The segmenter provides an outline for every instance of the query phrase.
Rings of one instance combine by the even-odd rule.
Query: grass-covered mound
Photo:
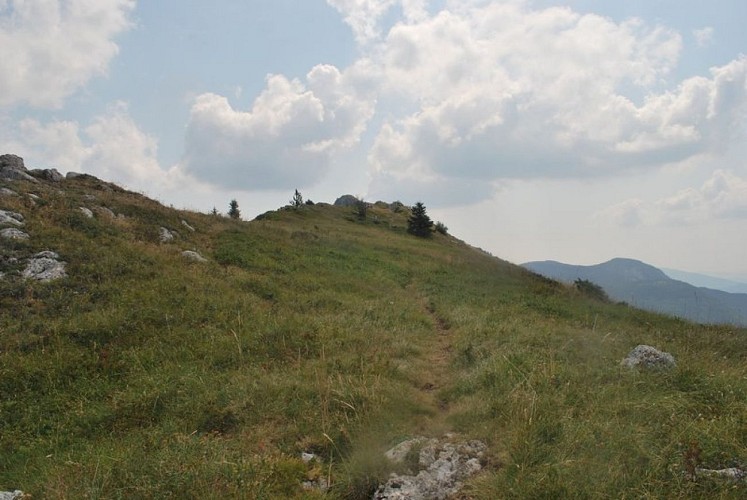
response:
[[[83,177],[58,184],[5,183],[22,196],[0,198],[0,208],[24,214],[29,240],[1,241],[4,277],[0,286],[0,490],[20,489],[38,498],[324,498],[323,492],[302,489],[303,480],[331,480],[327,497],[367,498],[392,469],[381,453],[406,437],[451,432],[485,441],[490,449],[483,472],[466,485],[465,494],[480,498],[745,497],[746,484],[689,476],[696,467],[747,466],[747,338],[743,329],[704,327],[599,301],[508,264],[440,233],[424,239],[406,233],[408,210],[396,212],[380,205],[369,208],[363,221],[349,208],[316,205],[276,211],[250,222],[170,209],[142,196]],[[67,264],[67,278],[49,283],[23,281],[14,273],[27,257],[43,250],[54,250]],[[675,355],[678,367],[670,372],[638,373],[619,367],[620,360],[637,344],[651,344]],[[180,253],[192,249],[208,259],[208,263],[191,262]],[[160,227],[180,233],[172,242],[160,243]],[[312,462],[301,461],[301,452],[316,454]],[[90,219],[78,209],[83,205],[96,214]],[[99,206],[124,216],[111,219]]]

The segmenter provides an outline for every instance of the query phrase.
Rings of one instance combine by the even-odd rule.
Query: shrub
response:
[[[581,294],[598,301],[603,302],[611,302],[607,294],[602,287],[588,280],[578,279],[574,283],[575,287]]]
[[[437,222],[435,225],[435,230],[441,234],[443,235],[447,235],[448,233],[448,228],[445,224],[441,222]]]

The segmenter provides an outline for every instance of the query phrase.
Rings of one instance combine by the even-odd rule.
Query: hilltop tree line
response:
[[[418,202],[411,208],[411,214],[408,218],[408,223],[407,232],[415,236],[422,237],[430,237],[433,230],[445,235],[448,233],[448,228],[441,222],[434,223],[428,215],[425,206],[422,202]],[[290,207],[297,209],[305,204],[310,205],[315,204],[310,200],[304,201],[302,194],[296,189],[292,198],[289,203]],[[360,198],[355,205],[355,212],[360,220],[366,219],[368,204]],[[240,219],[241,214],[238,203],[236,199],[232,199],[229,204],[228,216],[233,219]],[[211,210],[213,215],[220,215],[215,207]]]

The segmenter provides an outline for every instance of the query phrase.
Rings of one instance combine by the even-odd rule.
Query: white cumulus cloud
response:
[[[727,148],[743,135],[747,111],[747,58],[741,57],[711,70],[711,74],[678,82],[671,79],[682,49],[682,35],[668,28],[633,19],[619,23],[595,14],[582,15],[568,8],[531,9],[527,2],[451,2],[445,10],[416,21],[395,24],[370,54],[370,70],[382,76],[378,108],[387,114],[368,155],[372,174],[407,182],[433,183],[436,178],[447,184],[466,179],[494,182],[510,178],[565,177],[613,175],[625,170],[656,167]]]
[[[357,143],[374,108],[371,99],[359,97],[357,92],[348,81],[348,77],[332,65],[318,65],[310,71],[304,83],[296,79],[290,80],[280,74],[267,77],[267,87],[256,99],[251,110],[245,111],[234,109],[226,97],[209,93],[198,96],[193,103],[188,127],[186,152],[179,167],[183,172],[215,185],[248,189],[285,188],[308,186],[321,178],[327,171],[331,155],[338,151],[348,149]]]
[[[157,159],[157,141],[151,136],[143,132],[131,118],[125,103],[118,102],[111,105],[105,114],[98,116],[88,126],[81,127],[79,123],[71,121],[53,121],[45,123],[32,119],[24,119],[17,126],[0,128],[0,150],[11,151],[25,158],[28,168],[57,168],[62,171],[80,171],[128,186],[145,188],[166,182],[167,173],[160,168]]]
[[[0,108],[22,104],[43,108],[59,108],[65,99],[94,76],[105,74],[110,60],[117,54],[118,48],[112,39],[132,26],[128,17],[135,6],[135,0],[7,0],[0,5]]]

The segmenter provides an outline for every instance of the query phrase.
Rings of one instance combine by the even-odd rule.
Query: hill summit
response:
[[[722,478],[721,470],[743,471],[747,462],[747,395],[745,330],[724,326],[704,326],[594,299],[575,289],[495,258],[439,231],[426,239],[407,234],[407,207],[375,203],[364,212],[322,203],[278,208],[251,222],[171,208],[93,176],[34,172],[13,161],[0,181],[1,230],[15,229],[28,237],[0,237],[0,493],[21,491],[36,498],[367,498],[413,489],[419,478],[434,498],[452,494],[475,498],[744,497],[745,483]],[[43,281],[24,273],[35,258],[64,263],[64,273]],[[673,363],[620,363],[640,350],[672,359]]]

